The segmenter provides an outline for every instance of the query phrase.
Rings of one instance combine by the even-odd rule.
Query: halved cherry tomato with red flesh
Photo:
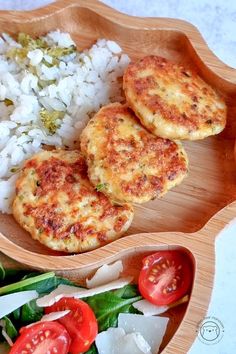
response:
[[[20,335],[12,347],[9,354],[41,354],[45,353],[50,354],[67,354],[69,351],[69,347],[71,342],[70,337],[66,329],[60,323],[54,322],[49,321],[47,322],[40,322],[33,325],[29,327],[23,327],[20,331]]]
[[[143,259],[143,267],[141,270],[139,277],[139,290],[143,297],[152,303],[160,306],[167,305],[176,301],[179,299],[189,291],[192,283],[192,279],[193,275],[191,262],[187,254],[182,251],[175,250],[171,251],[160,251]]]
[[[70,336],[72,341],[69,350],[70,354],[77,354],[82,352],[86,352],[94,341],[97,335],[98,331],[98,327],[96,318],[92,310],[87,303],[79,299],[69,298],[63,298],[53,305],[45,309],[46,313],[65,310],[71,310],[68,314],[58,320],[67,330]]]

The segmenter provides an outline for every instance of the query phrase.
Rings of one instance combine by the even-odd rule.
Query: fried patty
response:
[[[186,154],[182,146],[173,141],[157,137],[148,132],[145,128],[141,126],[139,121],[130,109],[123,105],[116,103],[104,107],[90,120],[87,126],[83,131],[81,137],[81,151],[86,156],[88,167],[88,172],[90,180],[95,187],[110,197],[115,201],[142,203],[163,195],[171,188],[180,183],[186,175],[188,162]]]
[[[194,72],[183,66],[169,61],[163,58],[156,56],[147,56],[142,59],[129,65],[124,75],[123,81],[123,85],[128,105],[135,113],[139,118],[144,126],[155,135],[165,138],[174,139],[184,139],[193,140],[202,139],[208,136],[218,134],[224,129],[226,122],[226,105],[220,96]]]
[[[56,151],[44,151],[35,155],[25,163],[24,167],[16,183],[16,196],[13,203],[13,215],[20,225],[30,233],[32,237],[48,247],[55,250],[62,251],[70,253],[87,251],[107,243],[117,238],[127,230],[131,223],[133,216],[133,208],[130,204],[118,205],[112,204],[108,197],[100,192],[96,191],[89,181],[87,175],[87,167],[84,159],[79,151],[75,151],[55,150]]]

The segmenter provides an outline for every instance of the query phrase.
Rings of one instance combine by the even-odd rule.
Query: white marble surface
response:
[[[132,1],[128,0],[103,0],[103,2],[121,11],[131,15],[144,16],[153,16],[172,17],[184,19],[189,21],[196,25],[199,29],[210,47],[220,59],[229,65],[236,68],[236,0],[213,0],[209,1],[203,0],[136,0]],[[222,322],[224,327],[224,331],[223,336],[219,343],[210,345],[204,344],[197,338],[188,354],[232,354],[236,353],[236,315],[235,311],[236,307],[235,285],[236,273],[236,220],[224,230],[219,235],[216,242],[216,270],[214,286],[210,305],[208,311],[208,316],[214,316]],[[53,1],[47,0],[0,0],[0,9],[20,9],[25,10],[35,8],[45,5]]]
[[[219,58],[229,65],[236,68],[236,0],[230,0],[157,0],[102,0],[104,3],[130,15],[156,17],[173,17],[187,20],[197,26],[210,47]],[[52,0],[0,0],[0,9],[19,9],[26,10],[40,7],[52,2]]]

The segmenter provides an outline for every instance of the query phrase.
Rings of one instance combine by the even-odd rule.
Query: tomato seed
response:
[[[155,278],[153,275],[150,275],[149,278],[148,278],[150,282],[154,282]]]
[[[50,333],[50,331],[48,330],[46,331],[45,332],[45,336],[46,338],[49,337]]]

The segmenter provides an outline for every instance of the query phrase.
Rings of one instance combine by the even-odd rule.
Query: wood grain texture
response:
[[[28,12],[0,12],[0,32],[4,31],[14,35],[22,31],[37,37],[57,28],[71,33],[80,50],[88,47],[99,38],[113,39],[119,43],[124,50],[133,60],[148,54],[156,54],[187,65],[198,72],[200,76],[217,90],[225,99],[228,107],[227,126],[222,134],[200,141],[184,143],[190,162],[190,173],[184,183],[170,192],[164,198],[135,207],[135,218],[127,235],[121,239],[94,251],[85,254],[65,256],[49,250],[35,241],[17,225],[11,216],[0,215],[0,248],[2,252],[20,262],[32,267],[45,270],[52,269],[72,278],[82,279],[100,265],[118,259],[123,259],[127,273],[136,275],[141,266],[141,260],[143,256],[162,247],[167,248],[183,247],[192,255],[195,265],[195,276],[191,299],[187,311],[183,308],[178,315],[173,315],[164,344],[171,340],[162,353],[186,353],[196,335],[197,323],[204,317],[211,292],[214,270],[214,239],[217,234],[236,214],[236,186],[235,181],[236,173],[234,157],[234,142],[236,130],[236,70],[225,65],[211,52],[195,27],[188,23],[180,20],[157,18],[136,18],[121,14],[96,1],[90,0],[62,0],[42,9]],[[170,339],[177,328],[174,338]],[[3,259],[9,265],[9,260]]]

